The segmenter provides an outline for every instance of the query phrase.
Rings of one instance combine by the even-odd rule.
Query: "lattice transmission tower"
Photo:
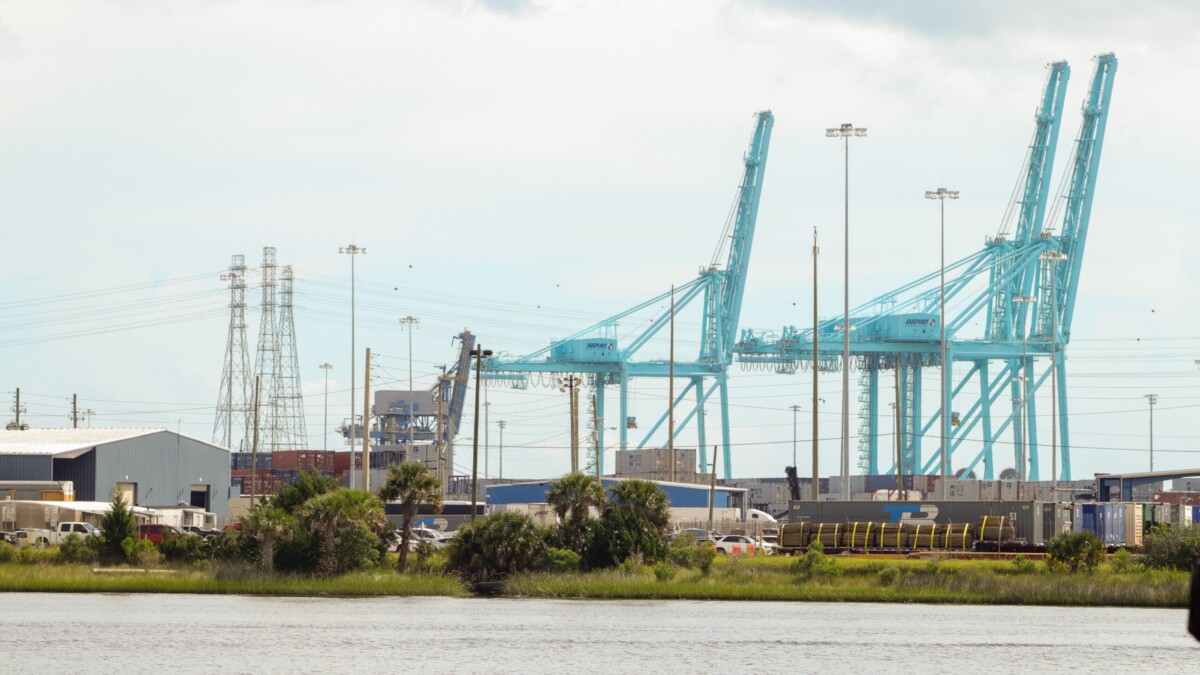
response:
[[[222,379],[220,386],[216,417],[213,434],[213,442],[223,447],[238,451],[250,451],[248,438],[252,430],[252,389],[249,358],[246,341],[245,302],[246,275],[245,256],[233,254],[231,264],[227,273],[221,275],[221,280],[230,283],[230,318]]]
[[[279,342],[276,314],[276,248],[264,246],[262,264],[260,322],[255,368],[255,373],[259,380],[258,406],[259,410],[259,451],[270,452],[277,447],[280,436],[277,409],[277,386],[279,362]]]
[[[270,449],[289,450],[307,449],[308,442],[300,383],[293,308],[293,268],[289,265],[283,267],[280,288],[279,314],[277,328],[278,349],[276,353],[277,363],[275,370],[273,407],[275,428],[275,445]]]

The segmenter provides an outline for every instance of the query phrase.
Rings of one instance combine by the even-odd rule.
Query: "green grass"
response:
[[[1087,606],[1187,607],[1188,574],[1150,571],[1125,574],[1114,573],[1106,566],[1094,574],[1068,574],[1047,571],[1043,563],[1035,563],[1030,571],[1022,571],[1008,561],[951,561],[838,559],[839,575],[802,579],[791,572],[792,558],[756,558],[752,559],[718,559],[708,577],[695,570],[678,570],[670,581],[658,581],[651,572],[627,573],[612,570],[583,574],[533,574],[509,579],[504,590],[510,596],[563,598],[815,601],[895,602]]]
[[[94,573],[90,567],[82,565],[36,565],[0,564],[0,592],[71,592],[227,594],[281,596],[326,596],[349,597],[384,596],[465,596],[469,593],[458,579],[443,575],[400,575],[389,569],[358,572],[328,579],[308,576],[278,575],[269,577],[245,568],[220,569],[197,571],[167,571],[163,573]]]

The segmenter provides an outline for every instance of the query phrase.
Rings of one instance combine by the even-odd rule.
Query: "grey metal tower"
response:
[[[299,450],[308,448],[303,401],[300,384],[293,309],[293,271],[291,265],[283,266],[280,289],[279,315],[277,329],[278,347],[277,356],[278,364],[275,370],[274,407],[276,418],[276,440],[273,449],[286,450]]]
[[[220,388],[212,442],[235,451],[250,451],[248,438],[252,425],[252,402],[250,365],[246,342],[245,305],[246,271],[244,255],[233,255],[229,271],[221,276],[221,280],[230,282],[230,318],[223,372]]]
[[[259,336],[256,354],[255,373],[259,378],[259,451],[270,452],[276,448],[280,437],[277,404],[277,374],[279,362],[279,341],[277,332],[276,307],[276,248],[264,246],[263,251]]]

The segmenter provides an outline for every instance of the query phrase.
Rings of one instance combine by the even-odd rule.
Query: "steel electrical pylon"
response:
[[[1049,201],[1049,184],[1069,69],[1065,62],[1052,63],[1035,120],[1035,130],[1010,204],[997,235],[981,250],[944,267],[946,276],[944,304],[939,292],[939,270],[851,310],[851,351],[855,365],[863,372],[863,397],[869,424],[859,440],[861,466],[869,473],[880,473],[878,443],[879,371],[898,368],[903,473],[931,473],[943,460],[952,467],[955,451],[967,442],[975,454],[956,464],[960,473],[970,473],[981,464],[985,480],[996,472],[994,448],[1009,433],[1014,463],[1022,462],[1021,447],[1028,447],[1029,480],[1039,480],[1036,423],[1037,392],[1048,379],[1054,389],[1052,417],[1058,433],[1052,449],[1060,467],[1055,480],[1071,479],[1064,350],[1068,342],[1117,61],[1111,53],[1096,56],[1096,67],[1082,107],[1082,121],[1059,199]],[[766,367],[793,373],[800,365],[837,368],[836,351],[824,347],[831,342],[840,317],[818,323],[820,353],[813,353],[814,331],[785,326],[780,333],[743,332],[736,349],[739,361],[749,367]],[[963,362],[950,383],[947,408],[925,417],[922,408],[922,370],[941,367],[939,312],[946,309],[946,363]],[[950,416],[948,439],[928,453],[921,443],[941,438],[928,432],[941,426],[943,415]],[[985,326],[979,336],[965,336],[962,329],[977,322]],[[977,384],[978,394],[967,398],[962,391],[971,383]],[[1003,416],[993,420],[992,410],[1008,407]],[[956,397],[967,409],[955,412]],[[1060,212],[1062,226],[1054,229]]]
[[[272,450],[299,450],[308,448],[304,409],[300,381],[293,307],[293,288],[294,278],[292,266],[283,266],[280,285],[279,310],[277,333],[278,340],[277,365],[275,369],[273,410],[276,416],[276,443]]]
[[[669,447],[672,439],[693,424],[698,443],[698,471],[707,468],[705,431],[702,412],[708,399],[717,392],[719,400],[725,478],[731,478],[729,409],[727,380],[735,343],[774,117],[770,111],[758,112],[751,143],[743,158],[743,173],[729,217],[712,261],[693,280],[674,288],[674,312],[661,312],[622,346],[616,339],[618,323],[634,314],[663,305],[673,294],[667,291],[636,306],[586,328],[531,354],[515,358],[502,354],[485,359],[482,365],[484,379],[507,381],[519,388],[526,386],[532,374],[542,384],[555,384],[560,376],[583,374],[595,397],[593,421],[598,437],[593,445],[604,449],[606,387],[618,386],[620,412],[618,422],[621,450],[629,448],[628,430],[633,427],[629,414],[629,384],[633,378],[680,378],[687,381],[637,445],[641,449],[660,432],[677,406],[684,414],[661,447]],[[637,359],[639,351],[672,321],[672,315],[699,299],[702,306],[699,353],[689,360]],[[603,453],[594,460],[603,471]],[[722,260],[727,245],[729,254]]]
[[[247,439],[252,429],[251,381],[249,356],[246,343],[245,303],[246,271],[244,255],[233,255],[231,264],[227,273],[221,275],[221,280],[230,282],[230,318],[223,370],[213,434],[213,442],[230,450],[243,452],[249,450]]]
[[[276,390],[279,362],[279,343],[276,313],[276,248],[264,246],[262,267],[260,321],[255,363],[255,375],[259,378],[259,451],[271,452],[277,445],[280,437]]]

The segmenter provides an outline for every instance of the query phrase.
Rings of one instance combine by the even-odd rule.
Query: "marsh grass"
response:
[[[126,573],[94,573],[90,567],[82,565],[34,565],[4,564],[0,567],[0,592],[66,592],[227,594],[281,596],[466,596],[468,592],[459,580],[449,576],[420,574],[400,575],[389,569],[358,572],[330,579],[295,575],[266,576],[254,568],[242,566],[215,566],[208,569],[166,570],[162,573],[130,571]]]
[[[806,578],[791,572],[792,561],[785,558],[739,558],[719,559],[708,577],[695,570],[679,568],[671,579],[664,580],[647,569],[639,573],[607,571],[579,574],[532,574],[513,577],[505,583],[505,593],[511,596],[569,598],[899,602],[1087,606],[1186,607],[1188,580],[1186,573],[1154,571],[1117,573],[1105,568],[1090,574],[1071,574],[1048,571],[1044,563],[1029,561],[1015,565],[1010,561],[870,559],[838,557],[840,575]]]

